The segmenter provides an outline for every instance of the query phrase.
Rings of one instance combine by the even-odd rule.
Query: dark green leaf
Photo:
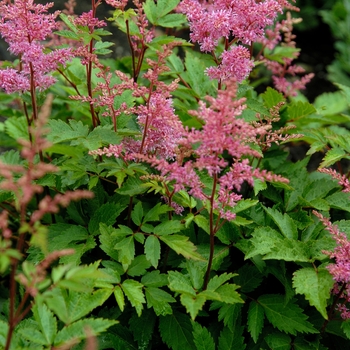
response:
[[[214,350],[216,349],[214,340],[212,336],[206,327],[202,327],[201,325],[196,322],[192,322],[193,328],[193,337],[195,345],[197,350]]]
[[[248,316],[248,331],[250,332],[251,336],[255,343],[257,342],[259,336],[262,331],[264,320],[264,310],[260,304],[253,300],[254,301],[251,301],[249,305]]]
[[[172,309],[169,303],[172,303],[176,301],[170,294],[161,289],[153,287],[146,287],[145,292],[147,303],[148,308],[153,307],[154,311],[158,317],[159,316],[161,315],[163,316],[172,314]]]
[[[159,240],[156,236],[152,235],[148,236],[145,242],[144,248],[146,257],[149,262],[156,268],[157,268],[160,257],[160,251],[161,249]]]

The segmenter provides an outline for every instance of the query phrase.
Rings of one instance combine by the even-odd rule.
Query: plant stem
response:
[[[214,257],[215,237],[216,231],[214,227],[214,208],[213,208],[215,192],[216,192],[216,187],[218,178],[216,172],[214,175],[212,193],[211,192],[210,203],[209,223],[210,233],[210,250],[207,269],[205,275],[203,290],[206,290],[207,288],[208,283],[212,265],[213,257]]]

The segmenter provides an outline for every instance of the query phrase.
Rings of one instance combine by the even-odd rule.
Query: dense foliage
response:
[[[339,91],[321,94],[312,104],[300,92],[314,76],[295,63],[299,53],[292,30],[297,18],[298,8],[286,0],[227,0],[207,1],[185,0],[105,1],[111,8],[109,21],[118,28],[129,44],[131,56],[115,58],[104,20],[96,18],[96,12],[102,0],[92,0],[91,12],[74,15],[74,1],[68,1],[65,11],[50,13],[51,4],[41,5],[31,0],[1,0],[0,5],[0,32],[14,58],[12,62],[3,62],[0,71],[0,115],[5,119],[0,124],[0,146],[10,148],[0,155],[0,349],[171,349],[175,350],[284,349],[346,349],[350,343],[350,236],[348,162],[350,155],[349,109],[350,91],[346,45],[349,40],[344,31],[339,31],[337,47],[342,58],[329,67],[330,77]],[[350,10],[345,0],[321,15],[335,30],[337,23],[343,28],[349,20]],[[317,170],[310,172],[310,159],[321,154],[322,160]],[[308,145],[306,154],[295,160],[295,151],[301,145]]]

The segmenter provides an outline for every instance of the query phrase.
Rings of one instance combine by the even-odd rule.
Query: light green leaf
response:
[[[135,254],[135,248],[134,237],[130,236],[123,239],[114,246],[115,249],[118,250],[118,260],[123,266],[125,272],[131,263],[134,258]]]
[[[241,298],[239,293],[235,290],[239,288],[239,286],[232,284],[225,284],[221,286],[215,291],[220,295],[222,301],[229,304],[240,303],[244,303],[244,302]]]
[[[143,290],[142,292],[143,285],[140,283],[134,280],[128,279],[129,280],[125,280],[122,284],[122,287],[123,291],[127,297],[133,307],[135,307],[137,314],[140,316],[142,312],[143,306],[142,304],[146,302],[144,297]]]
[[[296,122],[296,121],[316,112],[316,110],[313,105],[307,102],[297,101],[292,103],[288,106],[287,110],[288,114],[288,120],[291,120],[292,122]]]
[[[310,268],[305,267],[294,272],[293,281],[293,286],[298,294],[304,294],[306,299],[311,303],[309,304],[316,307],[316,308],[321,314],[325,319],[328,319],[326,307],[327,307],[327,301],[331,296],[330,292],[334,285],[334,281],[332,276],[327,269],[323,268],[315,269],[310,267]]]
[[[145,255],[139,255],[135,257],[135,258],[132,262],[128,268],[127,273],[128,275],[133,277],[136,276],[140,276],[145,274],[147,269],[151,266],[151,263],[147,260]]]
[[[124,311],[125,303],[124,295],[122,290],[120,286],[115,286],[114,292],[113,292],[118,305],[122,313]]]
[[[158,19],[158,25],[167,28],[172,28],[180,26],[184,24],[187,20],[185,15],[181,14],[167,14],[167,15],[163,17]]]
[[[5,130],[7,134],[11,137],[16,140],[20,139],[29,140],[28,127],[26,117],[22,116],[23,117],[12,117],[7,119],[4,124],[5,124]]]
[[[251,301],[249,305],[248,316],[248,331],[250,332],[251,336],[255,343],[257,342],[259,336],[262,331],[264,320],[264,310],[255,300]]]
[[[196,322],[192,322],[193,328],[193,339],[197,350],[215,350],[215,343],[213,338],[209,331],[208,331],[206,327],[203,327],[199,324]]]
[[[184,225],[182,224],[180,220],[176,220],[174,219],[172,220],[171,220],[163,222],[155,227],[154,229],[154,233],[157,235],[167,235],[175,233],[180,231],[184,229]]]
[[[190,278],[177,271],[169,271],[168,273],[169,285],[169,289],[176,292],[189,294],[196,297],[196,293],[194,289],[191,284]]]
[[[96,336],[105,331],[110,327],[118,323],[118,321],[114,320],[108,320],[100,318],[95,319],[91,318],[86,318],[76,322],[65,327],[57,333],[55,340],[55,345],[57,346],[75,340],[80,340],[85,339],[89,336],[94,335]]]
[[[214,291],[216,290],[222,285],[228,281],[235,276],[237,276],[237,274],[231,273],[224,273],[219,276],[220,275],[216,275],[212,278],[210,280],[207,287],[207,290]]]
[[[159,316],[161,315],[163,316],[172,314],[172,309],[169,303],[172,303],[177,301],[168,293],[161,289],[152,287],[148,287],[145,289],[145,293],[147,302],[147,306],[148,308],[153,307],[154,311],[158,317]]]
[[[294,240],[298,239],[298,234],[297,227],[292,218],[286,213],[282,214],[280,211],[270,208],[263,207],[267,214],[268,214],[278,227],[283,235],[284,236],[289,239],[294,239]]]
[[[347,101],[345,97],[341,91],[335,91],[337,92],[328,93],[324,93],[318,96],[315,100],[314,105],[317,110],[317,113],[322,115],[325,116],[337,114],[343,112],[347,107]]]
[[[52,345],[57,331],[57,320],[54,316],[52,312],[48,309],[46,305],[38,300],[37,300],[32,309],[34,317],[38,324],[38,327],[42,334],[45,338],[45,345]]]
[[[167,315],[159,318],[159,328],[161,336],[164,342],[173,350],[196,350],[196,347],[194,343],[193,338],[192,332],[193,330],[191,322],[188,316],[179,312],[175,312],[171,315]]]
[[[140,226],[142,221],[143,213],[143,211],[142,202],[138,202],[134,207],[134,208],[131,214],[132,221],[133,221],[135,225]]]
[[[148,287],[160,287],[164,286],[168,284],[168,276],[165,274],[161,274],[159,270],[153,270],[155,271],[148,272],[142,277],[141,282],[144,285]]]
[[[337,192],[327,197],[326,200],[332,208],[333,208],[350,212],[350,199],[349,201],[350,196],[349,193],[339,192]]]
[[[208,234],[210,234],[209,221],[205,216],[201,215],[195,215],[193,221],[202,229]]]
[[[196,252],[196,247],[191,241],[190,242],[188,237],[184,236],[176,235],[171,235],[167,236],[159,236],[160,240],[161,240],[178,254],[179,254],[183,255],[186,259],[203,260],[204,262],[204,258],[201,255]]]
[[[58,143],[60,142],[67,141],[80,138],[86,138],[89,132],[88,126],[83,124],[81,121],[77,121],[71,118],[68,124],[63,121],[59,119],[58,120],[54,119],[50,119],[48,123],[49,129],[50,127],[50,132],[48,136],[48,140],[54,143]]]
[[[307,319],[308,318],[302,311],[293,299],[288,302],[287,303],[283,295],[263,295],[258,298],[258,302],[264,309],[266,317],[273,326],[281,331],[294,335],[298,332],[305,333],[318,333],[318,332]]]
[[[60,320],[66,324],[72,323],[89,314],[95,308],[102,305],[109,297],[112,293],[112,290],[108,289],[100,289],[92,293],[86,293],[71,291],[68,293],[60,288],[56,288],[46,293],[45,300],[50,309],[57,315]]]
[[[160,257],[160,253],[161,249],[159,240],[156,236],[152,235],[151,235],[149,236],[148,236],[145,242],[144,249],[147,260],[156,268],[157,268]]]
[[[204,305],[206,301],[206,297],[200,293],[195,296],[185,293],[180,295],[181,304],[185,306],[187,312],[191,315],[192,320],[194,320],[198,314],[199,311],[202,310],[203,306]]]
[[[267,87],[266,91],[262,94],[261,95],[264,101],[264,103],[267,108],[271,108],[275,106],[280,102],[284,102],[285,100],[284,96],[281,93],[274,89],[270,87]]]
[[[345,157],[347,155],[345,151],[342,149],[338,147],[334,147],[328,151],[327,152],[323,159],[321,165],[320,163],[320,168],[328,167],[339,161]]]

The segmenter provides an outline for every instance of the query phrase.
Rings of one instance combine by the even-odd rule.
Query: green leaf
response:
[[[124,295],[122,290],[120,286],[116,285],[118,286],[115,286],[114,292],[113,292],[118,305],[122,313],[124,311],[125,303]]]
[[[187,20],[185,15],[181,14],[170,14],[158,19],[158,25],[167,28],[172,28],[180,26],[184,24]]]
[[[250,332],[251,336],[255,343],[256,343],[262,331],[264,320],[264,310],[262,306],[254,300],[249,303],[248,318],[247,324],[248,326],[248,331]]]
[[[32,309],[33,314],[35,319],[38,324],[38,327],[45,339],[45,345],[52,345],[57,331],[57,320],[54,316],[52,312],[48,309],[46,305],[38,300],[34,305]]]
[[[118,252],[114,247],[115,245],[118,241],[116,237],[111,234],[115,232],[115,228],[114,228],[103,223],[101,223],[99,228],[100,232],[101,233],[99,237],[100,243],[100,247],[108,256],[116,261],[119,261],[119,257]]]
[[[237,274],[231,273],[224,273],[219,276],[220,275],[216,275],[212,278],[210,280],[207,286],[207,290],[214,291],[218,289],[221,286],[232,278],[232,277],[237,276]]]
[[[239,285],[240,287],[240,291],[244,293],[252,292],[253,291],[260,285],[263,280],[263,274],[258,270],[256,266],[252,265],[245,264],[237,271],[238,275],[238,276],[234,278],[235,283]]]
[[[98,208],[94,213],[91,218],[88,225],[89,232],[94,235],[99,232],[100,224],[104,223],[107,226],[115,224],[117,218],[127,206],[120,204],[116,203],[105,203]]]
[[[159,328],[161,336],[164,342],[173,350],[196,350],[196,347],[194,343],[192,334],[193,328],[190,320],[188,316],[175,311],[172,315],[167,315],[159,318]]]
[[[306,267],[294,272],[293,281],[293,286],[298,294],[304,294],[306,299],[311,303],[309,304],[316,307],[316,308],[326,320],[328,318],[326,307],[327,307],[327,302],[331,295],[330,292],[334,285],[334,281],[332,276],[327,269],[321,268],[315,269],[310,267],[308,268]]]
[[[183,255],[186,259],[203,260],[205,259],[202,256],[196,252],[196,247],[191,241],[190,242],[188,237],[184,236],[176,235],[171,235],[167,236],[160,236],[159,238],[167,245],[178,254],[179,254]]]
[[[302,311],[295,303],[293,299],[287,302],[282,295],[263,295],[259,297],[257,302],[263,307],[266,316],[269,321],[273,326],[281,331],[294,335],[298,332],[305,333],[318,333],[318,332],[307,319],[308,318]]]
[[[167,235],[175,233],[180,231],[184,229],[184,225],[182,224],[180,220],[176,220],[174,219],[172,220],[171,220],[163,222],[155,227],[154,229],[154,233],[157,235]]]
[[[161,249],[159,240],[156,236],[152,235],[151,235],[149,236],[148,236],[145,242],[144,249],[147,260],[156,268],[157,268],[160,257],[160,253]]]
[[[93,335],[96,336],[105,331],[110,327],[118,323],[118,321],[114,320],[108,320],[100,318],[95,319],[91,318],[85,318],[65,327],[57,333],[55,340],[55,345],[57,346],[75,340],[80,340],[85,339],[89,336]]]
[[[147,191],[147,188],[141,180],[137,177],[128,177],[126,181],[123,183],[122,187],[115,191],[118,193],[122,195],[133,196],[140,194],[141,194]]]
[[[187,51],[185,60],[186,72],[188,76],[186,80],[199,98],[204,98],[207,94],[208,96],[212,83],[208,76],[205,74],[206,66],[203,61],[202,61],[192,53],[189,51]]]
[[[191,315],[192,320],[194,320],[198,314],[198,313],[203,307],[206,301],[206,297],[202,294],[200,293],[194,296],[186,293],[180,295],[181,304],[185,306],[187,312]]]
[[[160,274],[160,271],[158,270],[153,270],[155,271],[148,272],[142,277],[141,282],[144,285],[148,287],[160,287],[164,286],[168,284],[168,278],[166,274]]]
[[[320,95],[315,99],[314,104],[315,108],[317,109],[317,113],[323,115],[321,116],[325,116],[337,114],[343,112],[347,107],[347,101],[345,97],[341,91],[335,91],[337,92],[328,93],[324,93]]]
[[[115,249],[118,250],[118,260],[123,266],[125,272],[131,263],[134,258],[135,254],[135,248],[134,237],[130,236],[123,239],[114,246]]]
[[[337,192],[327,197],[326,200],[330,206],[332,208],[333,208],[350,212],[350,204],[349,197],[350,199],[349,193],[339,192]]]
[[[211,334],[207,329],[206,327],[202,327],[199,323],[195,322],[192,323],[193,327],[193,339],[197,350],[214,350],[216,349],[214,340]]]
[[[242,304],[228,304],[221,302],[213,302],[210,309],[214,309],[220,306],[218,320],[221,321],[223,320],[224,325],[229,328],[233,333],[235,328],[240,322],[240,314],[242,306]]]
[[[172,210],[173,209],[168,206],[160,203],[157,203],[157,205],[150,209],[145,215],[143,222],[144,223],[151,221],[159,221],[159,216]]]
[[[287,238],[290,239],[294,239],[294,240],[298,239],[298,234],[297,227],[293,220],[289,215],[285,213],[283,214],[277,210],[271,208],[267,208],[263,207],[266,212],[272,219],[278,227],[283,235]]]
[[[277,105],[278,103],[286,101],[283,95],[284,94],[282,94],[276,90],[270,87],[267,87],[266,91],[262,94],[261,95],[264,101],[264,103],[267,108],[271,108]]]
[[[140,317],[135,314],[130,318],[129,322],[130,328],[133,333],[134,339],[137,341],[139,349],[147,349],[149,343],[152,338],[152,336],[155,331],[155,325],[156,319],[155,314],[148,310],[145,310]]]
[[[26,117],[22,116],[23,117],[12,117],[6,120],[4,124],[6,133],[11,137],[16,140],[20,139],[29,140],[28,127]]]
[[[196,296],[196,292],[191,284],[190,278],[177,271],[169,271],[168,273],[169,285],[169,289],[173,291],[175,291],[179,293],[184,293],[189,294],[193,296]]]
[[[324,157],[321,164],[320,163],[320,168],[328,167],[339,161],[345,157],[347,155],[345,151],[342,149],[338,147],[334,147],[328,151],[327,152]]]
[[[295,101],[290,104],[287,109],[288,116],[288,120],[291,120],[292,122],[296,122],[296,121],[316,112],[316,110],[313,105],[307,102],[297,101]]]
[[[247,347],[244,343],[244,338],[242,335],[244,328],[245,327],[242,327],[236,326],[232,332],[227,326],[220,333],[218,349],[221,350],[243,350]]]
[[[135,307],[137,314],[140,316],[142,312],[143,306],[142,304],[146,302],[144,297],[143,290],[142,292],[143,285],[140,283],[134,280],[128,279],[130,280],[125,280],[122,284],[122,289],[125,294],[133,307]]]
[[[239,288],[239,286],[232,284],[225,284],[221,286],[215,291],[217,292],[221,298],[221,301],[225,301],[224,302],[229,304],[240,303],[244,303],[244,301],[240,298],[240,294],[235,290]]]
[[[109,298],[113,291],[109,289],[102,289],[95,291],[92,293],[86,293],[71,291],[68,293],[60,288],[56,288],[46,293],[45,300],[50,309],[57,315],[60,320],[66,324],[72,323],[89,314],[92,310],[101,305]]]
[[[264,339],[268,345],[271,350],[290,350],[292,345],[292,341],[290,337],[288,335],[278,332],[279,333],[275,332],[272,334],[267,335]]]
[[[134,208],[131,214],[132,221],[133,221],[135,225],[140,226],[142,221],[143,213],[143,211],[142,202],[138,202],[134,207]]]
[[[145,274],[147,269],[151,266],[151,263],[147,260],[145,255],[139,255],[135,257],[135,258],[132,262],[128,268],[127,273],[128,275],[133,277],[136,276],[140,276]]]
[[[154,311],[158,317],[159,316],[161,315],[163,316],[167,315],[171,315],[173,311],[169,303],[172,303],[177,301],[168,293],[161,289],[153,287],[148,287],[145,289],[145,293],[147,302],[147,306],[148,308],[153,307]]]
[[[48,136],[48,140],[54,143],[58,143],[60,142],[67,141],[79,138],[86,138],[89,132],[88,126],[83,124],[81,121],[77,121],[73,119],[70,119],[69,124],[66,123],[61,120],[50,119],[48,123],[49,129],[50,127],[50,132]]]

